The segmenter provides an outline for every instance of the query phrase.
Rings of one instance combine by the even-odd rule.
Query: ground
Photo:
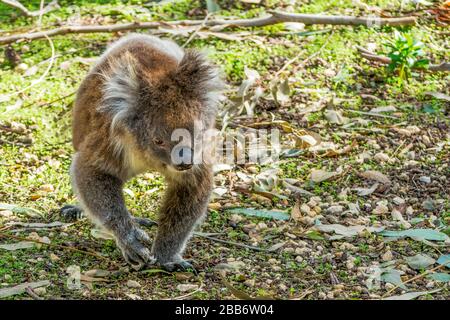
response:
[[[43,298],[48,299],[227,299],[263,297],[277,299],[374,299],[411,292],[425,292],[418,299],[449,299],[448,270],[436,260],[448,253],[450,208],[449,127],[449,73],[418,70],[402,82],[382,65],[362,59],[356,45],[387,55],[386,42],[394,37],[394,29],[411,35],[424,43],[424,54],[433,64],[450,60],[448,30],[429,17],[413,27],[385,28],[280,25],[251,29],[234,29],[228,38],[194,36],[186,47],[202,48],[221,68],[230,87],[226,96],[232,99],[243,81],[259,73],[248,92],[253,99],[256,87],[261,87],[266,94],[248,112],[230,108],[226,119],[222,111],[218,127],[226,125],[227,134],[236,134],[236,127],[280,128],[284,155],[279,160],[260,164],[252,163],[218,168],[215,177],[216,187],[207,218],[187,247],[185,257],[193,260],[199,275],[187,272],[168,273],[157,269],[136,272],[127,267],[113,241],[98,235],[89,220],[65,221],[59,214],[59,207],[75,201],[68,172],[73,152],[71,141],[71,109],[75,91],[92,63],[109,43],[124,34],[78,34],[53,37],[56,57],[48,74],[37,82],[49,65],[51,48],[47,39],[14,43],[10,48],[21,57],[17,63],[5,57],[6,45],[0,50],[0,245],[16,243],[26,238],[48,243],[15,250],[0,249],[0,291],[22,283],[48,280],[51,284],[17,295],[5,295],[7,299]],[[42,28],[49,28],[67,24],[99,24],[129,21],[199,19],[205,16],[205,4],[199,1],[173,1],[161,4],[143,1],[78,1],[59,1],[61,8],[42,17]],[[311,13],[366,15],[372,13],[348,0],[263,1],[264,5],[233,1],[217,1],[222,9],[215,14],[233,17],[254,17],[269,9]],[[164,188],[164,180],[157,173],[146,173],[126,183],[125,198],[132,214],[155,219]],[[20,17],[4,5],[0,5],[0,35],[37,28],[37,19]],[[393,14],[414,9],[415,5],[398,0],[370,0],[366,4],[389,10]],[[286,79],[290,92],[277,102],[270,97],[270,87],[275,79]],[[390,237],[380,230],[425,230],[425,238]],[[289,219],[248,216],[256,211],[232,212],[233,208],[253,208],[273,216],[274,210],[288,215]],[[182,46],[188,38],[174,34],[173,39]],[[316,149],[303,142],[307,134],[306,142],[322,140]],[[82,276],[80,286],[75,279],[78,266]],[[26,5],[37,10],[39,0]],[[410,259],[419,254],[419,267]],[[344,227],[363,226],[354,232]],[[223,109],[230,107],[230,101],[224,101]],[[56,220],[64,224],[48,225]],[[30,225],[33,221],[47,225]],[[148,229],[153,237],[156,229]]]

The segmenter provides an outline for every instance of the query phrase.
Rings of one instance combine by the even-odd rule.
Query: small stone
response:
[[[431,178],[428,176],[421,176],[419,179],[419,181],[425,184],[430,184],[431,182]]]
[[[300,207],[300,211],[304,214],[309,214],[311,210],[309,206],[306,204],[302,204]]]
[[[382,152],[378,152],[380,153],[375,154],[374,159],[378,162],[388,162],[390,159],[390,157],[386,154]]]
[[[306,204],[311,208],[313,208],[319,204],[315,201],[311,199],[310,199],[308,203]]]
[[[230,270],[235,271],[240,270],[240,269],[245,267],[245,263],[241,261],[231,261],[227,263],[221,263],[215,266],[214,269],[217,270]]]
[[[244,218],[240,215],[236,214],[232,214],[230,218],[230,220],[237,224],[238,223],[242,221],[243,219]]]
[[[3,217],[7,218],[13,216],[13,212],[9,210],[2,210],[4,211],[0,211],[0,216]]]
[[[199,286],[195,284],[179,284],[177,287],[178,290],[182,292],[192,291],[198,289]]]
[[[5,280],[8,281],[12,279],[12,276],[8,274],[5,274],[4,277]]]
[[[58,256],[53,253],[50,253],[50,257],[49,255],[51,261],[54,262],[59,261],[60,259]]]
[[[268,228],[268,226],[263,222],[261,222],[257,224],[257,229],[259,230],[263,230]]]
[[[383,215],[388,213],[389,211],[388,207],[384,204],[382,203],[378,203],[376,208],[372,211],[373,214],[378,215]]]
[[[390,290],[395,288],[396,286],[393,284],[389,283],[385,283],[385,286],[387,290]]]
[[[208,208],[212,210],[216,210],[216,211],[221,209],[221,207],[222,207],[220,203],[216,202],[212,202],[214,203],[210,203],[208,206]]]
[[[303,256],[302,258],[299,254],[297,257],[296,255],[295,261],[299,263],[302,263],[304,261]]]
[[[268,260],[269,264],[273,264],[272,265],[280,263],[279,262],[279,261],[275,259],[272,258]]]
[[[331,206],[327,209],[327,213],[332,214],[339,214],[343,212],[344,208],[343,206],[339,205],[334,205],[336,206]]]
[[[387,262],[388,261],[394,260],[393,259],[393,255],[391,251],[389,250],[390,251],[386,251],[382,256],[382,260]]]
[[[318,214],[320,214],[322,210],[319,206],[316,206],[312,209]]]
[[[279,286],[277,286],[281,289],[279,290],[286,291],[288,290],[288,287],[287,286],[283,284],[279,284]]]
[[[48,292],[47,291],[45,287],[37,287],[39,288],[34,288],[33,290],[36,294],[40,296],[40,295],[44,295]]]
[[[128,280],[126,284],[129,288],[140,288],[141,286],[142,285],[138,282],[134,280]]]
[[[49,244],[51,243],[51,240],[46,236],[43,237],[39,240],[44,243]]]
[[[393,200],[394,204],[399,205],[406,203],[404,202],[406,201],[402,198],[397,196],[393,198]]]
[[[244,285],[246,285],[248,287],[254,287],[256,282],[254,279],[246,279],[248,280],[244,281]]]

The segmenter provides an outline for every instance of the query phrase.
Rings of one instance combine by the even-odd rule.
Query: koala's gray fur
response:
[[[183,128],[193,132],[195,121],[200,121],[206,129],[212,128],[215,120],[217,101],[223,86],[216,69],[197,51],[182,49],[174,43],[150,36],[133,34],[117,41],[106,51],[81,84],[75,100],[73,116],[73,142],[75,150],[71,171],[74,189],[85,212],[99,224],[114,234],[118,246],[121,250],[126,261],[138,268],[153,262],[170,269],[176,266],[190,266],[182,259],[182,253],[194,227],[206,212],[213,183],[211,165],[206,163],[195,164],[189,169],[176,167],[171,161],[170,152],[176,143],[171,141],[170,134],[174,129]],[[146,170],[156,170],[164,175],[168,186],[159,215],[158,232],[152,246],[148,236],[131,217],[125,205],[122,190],[124,183],[132,177]]]

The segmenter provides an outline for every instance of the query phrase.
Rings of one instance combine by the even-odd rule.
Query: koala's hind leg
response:
[[[64,219],[68,221],[73,221],[80,220],[84,215],[83,209],[81,206],[77,205],[64,205],[60,210],[60,216]],[[157,224],[158,223],[148,218],[132,216],[133,221],[137,224],[144,227],[148,227],[156,226]]]
[[[168,187],[160,213],[158,224],[158,232],[152,249],[152,253],[158,264],[170,271],[177,269],[187,269],[193,267],[182,258],[182,254],[195,226],[201,219],[205,215],[212,187],[212,177],[211,168],[204,166],[200,166],[200,168],[194,168],[188,173],[182,173],[182,179],[168,179]]]
[[[77,157],[74,161],[72,173],[75,187],[78,193],[79,198],[86,212],[99,224],[114,235],[117,245],[121,250],[125,260],[129,263],[136,269],[142,268],[147,263],[151,263],[152,259],[149,250],[146,246],[150,244],[150,240],[147,234],[137,226],[126,208],[122,192],[123,183],[119,178],[103,173],[83,162],[81,158]]]

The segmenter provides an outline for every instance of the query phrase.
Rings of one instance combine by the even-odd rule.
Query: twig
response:
[[[65,99],[72,96],[76,94],[77,91],[74,91],[66,95],[60,97],[48,102],[42,103],[37,105],[37,107],[42,107],[47,106]],[[22,109],[25,108],[29,107],[36,104],[35,103],[35,102],[31,103],[30,103],[22,107]]]
[[[194,38],[205,25],[211,15],[211,13],[208,13],[205,17],[202,24],[198,27],[195,30],[186,41],[182,46],[182,48],[185,48]]]
[[[370,116],[386,118],[394,119],[398,119],[398,117],[387,115],[371,112],[365,112],[357,110],[349,109],[344,110],[347,111],[352,112],[364,115],[368,115]]]
[[[304,65],[310,60],[319,54],[322,49],[328,44],[328,41],[333,34],[333,30],[330,35],[327,38],[322,46],[315,52],[311,55],[305,59],[298,65],[294,68],[293,72],[299,68],[300,67]],[[302,52],[301,52],[282,66],[276,73],[274,77],[275,78],[281,74],[287,67],[296,61],[300,57]]]
[[[371,52],[368,50],[358,46],[356,46],[361,56],[366,59],[372,61],[381,62],[379,63],[387,64],[391,63],[391,59],[389,57],[376,55],[375,53]],[[415,68],[418,69],[423,69],[433,71],[447,72],[450,71],[450,63],[446,62],[443,62],[439,64],[430,64],[428,67],[424,68]]]
[[[58,4],[57,0],[54,0],[44,7],[41,6],[40,10],[36,11],[30,11],[19,2],[15,0],[1,0],[1,2],[20,11],[22,14],[28,17],[34,17],[41,16],[49,12],[61,8]]]
[[[376,23],[379,26],[388,25],[394,26],[401,25],[412,25],[416,23],[416,17],[381,18],[365,17],[341,16],[318,15],[312,14],[296,14],[277,11],[270,11],[271,15],[255,18],[231,20],[222,19],[208,20],[187,20],[167,21],[140,22],[136,21],[131,23],[121,24],[78,26],[66,26],[44,31],[17,34],[0,38],[0,44],[5,44],[12,43],[18,40],[32,40],[59,35],[87,33],[103,33],[108,32],[131,31],[141,29],[157,29],[161,27],[190,26],[196,26],[204,24],[205,27],[222,26],[228,28],[243,27],[241,28],[266,26],[286,22],[296,22],[308,24],[355,25],[361,25],[369,27]]]
[[[249,249],[262,252],[267,252],[268,250],[266,249],[248,245],[240,243],[229,241],[224,240],[213,237],[208,236],[203,234],[194,233],[194,235],[200,237],[204,238],[217,242],[231,245]]]
[[[49,243],[46,243],[38,240],[17,236],[11,235],[3,233],[0,233],[0,238],[9,238],[22,241],[29,241],[48,246],[58,248],[72,251],[88,255],[93,256],[106,261],[113,263],[112,261],[107,258],[96,253],[83,250],[67,246]]]
[[[26,287],[25,290],[34,300],[44,300],[43,298],[36,294],[36,293],[33,289],[32,287]]]
[[[423,273],[416,276],[408,280],[403,282],[403,285],[411,282],[424,277],[430,273],[440,269],[450,263],[449,261],[449,263],[445,263],[429,270],[427,270]],[[383,298],[384,298],[394,291],[400,287],[398,285],[396,286],[385,293],[382,297]]]

